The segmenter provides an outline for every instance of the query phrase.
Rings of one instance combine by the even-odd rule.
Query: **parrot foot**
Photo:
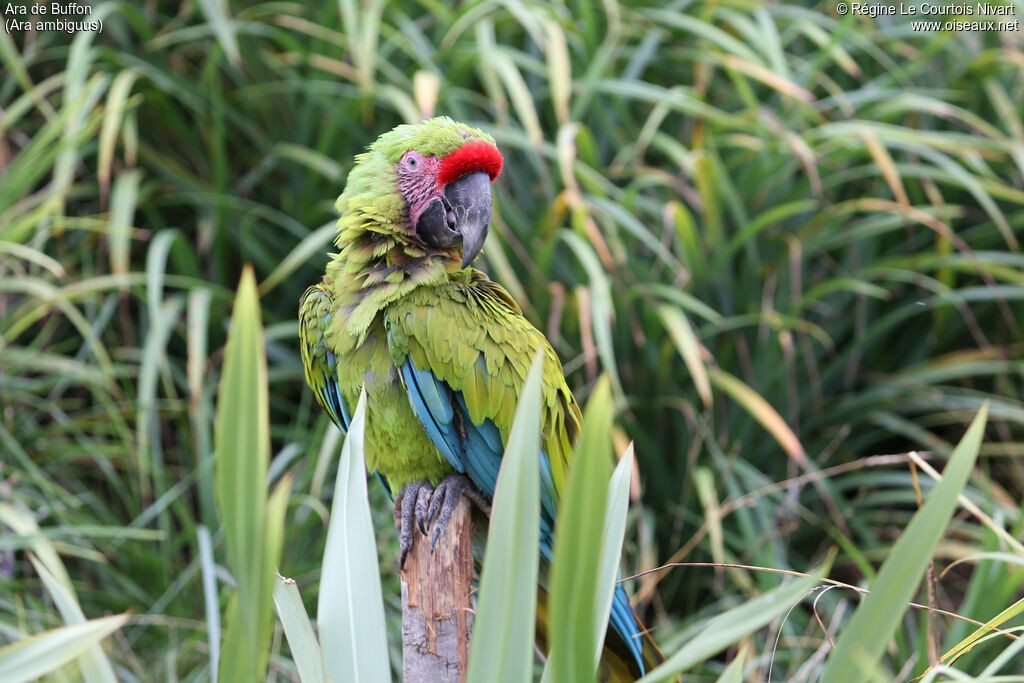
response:
[[[402,489],[397,497],[394,511],[396,523],[399,527],[400,559],[400,569],[404,569],[404,564],[413,542],[414,526],[418,526],[423,535],[427,535],[427,529],[434,523],[431,545],[432,553],[436,543],[447,527],[458,503],[462,496],[466,497],[488,516],[490,515],[490,504],[466,475],[452,474],[443,478],[436,489],[424,481],[415,481],[408,484]]]
[[[396,524],[400,529],[399,535],[400,549],[400,569],[404,569],[404,564],[408,553],[412,546],[414,521],[419,527],[421,532],[426,535],[426,526],[429,526],[428,509],[434,489],[427,481],[414,481],[405,486],[398,495],[394,511]]]
[[[444,532],[462,496],[466,497],[478,507],[486,515],[490,516],[490,505],[468,477],[462,474],[450,474],[443,479],[434,491],[427,514],[427,527],[436,518],[431,544],[432,553],[437,541]]]

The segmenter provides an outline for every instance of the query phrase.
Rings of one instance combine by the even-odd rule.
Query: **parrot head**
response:
[[[409,223],[416,234],[430,247],[441,250],[461,245],[461,267],[467,267],[480,252],[488,232],[492,210],[491,183],[501,171],[502,158],[494,144],[483,140],[474,140],[467,142],[441,156],[426,155],[413,147],[405,151],[396,166],[399,190],[408,208]]]
[[[445,117],[436,117],[417,124],[401,125],[383,135],[358,157],[337,207],[343,213],[357,209],[358,227],[390,242],[389,250],[400,248],[408,257],[441,257],[460,268],[468,266],[481,251],[489,229],[492,207],[491,183],[500,175],[503,159],[490,135]],[[368,194],[379,198],[368,207],[362,201]],[[338,243],[346,238],[342,230]]]

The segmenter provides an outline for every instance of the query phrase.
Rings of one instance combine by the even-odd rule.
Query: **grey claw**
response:
[[[427,535],[427,528],[430,523],[430,518],[428,515],[428,506],[432,497],[433,489],[428,485],[420,486],[417,492],[415,507],[415,516],[421,533],[425,536]]]
[[[445,497],[444,493],[448,488],[446,483],[447,479],[443,479],[438,486],[431,499],[429,509],[427,512],[427,527],[439,516]]]
[[[448,520],[445,520],[443,526],[440,522],[435,526],[431,542],[431,553],[433,553],[437,542],[444,528],[446,528]]]
[[[436,522],[432,536],[431,551],[433,552],[436,543],[447,527],[460,499],[464,495],[481,508],[485,513],[489,514],[490,506],[466,475],[458,474],[447,475],[434,490],[428,513],[428,525],[436,517]]]
[[[404,569],[405,560],[412,546],[414,523],[418,522],[422,533],[426,534],[422,524],[423,515],[433,490],[429,483],[422,481],[415,481],[405,486],[400,492],[396,500],[395,513],[396,521],[400,526],[399,536],[400,550],[400,569]]]
[[[396,522],[400,527],[399,537],[400,549],[400,569],[404,569],[405,560],[412,546],[414,527],[418,527],[424,536],[428,535],[427,531],[431,524],[435,524],[431,537],[431,553],[437,542],[446,529],[461,497],[465,496],[478,506],[485,514],[490,515],[489,501],[478,491],[469,478],[461,474],[453,474],[444,478],[435,490],[429,483],[422,481],[411,482],[402,489],[396,498],[395,511]]]

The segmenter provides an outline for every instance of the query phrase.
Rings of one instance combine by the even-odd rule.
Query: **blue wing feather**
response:
[[[412,408],[430,440],[457,471],[465,473],[482,493],[493,499],[504,446],[499,429],[489,417],[478,425],[471,420],[464,396],[435,377],[431,371],[418,369],[411,359],[406,359],[400,369]],[[553,479],[547,452],[540,450],[542,505],[540,521],[540,553],[549,563],[552,559],[554,515],[557,503]],[[455,423],[457,415],[466,434],[461,435]]]
[[[437,387],[438,382],[429,371],[419,371],[408,359],[401,367],[401,373],[413,411],[431,442],[435,445],[450,464],[459,472],[466,472],[457,435],[451,422],[453,414],[449,403],[447,410],[441,409]],[[431,410],[427,396],[438,397],[435,409]]]
[[[430,371],[418,369],[408,357],[399,369],[412,408],[429,439],[456,470],[466,474],[481,492],[493,499],[504,446],[499,429],[489,417],[478,425],[471,420],[464,396],[440,380]],[[540,555],[550,563],[553,555],[553,531],[555,514],[557,507],[557,496],[548,455],[542,448],[539,452],[540,464],[541,509],[540,522]],[[609,621],[613,629],[621,636],[643,672],[644,668],[639,626],[623,587],[616,585]],[[464,433],[460,434],[456,419],[461,423]]]
[[[323,385],[321,390],[317,392],[321,399],[321,403],[326,407],[331,418],[342,431],[347,432],[351,418],[342,401],[336,379],[336,359],[333,351],[327,350],[326,354],[327,366],[322,373],[323,379]],[[324,344],[322,337],[318,344]]]

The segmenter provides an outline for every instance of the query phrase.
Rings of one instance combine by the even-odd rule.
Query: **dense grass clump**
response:
[[[224,534],[214,476],[214,416],[232,305],[245,263],[253,266],[265,333],[269,462],[266,492],[289,487],[279,570],[294,579],[312,614],[341,439],[304,385],[297,343],[297,298],[322,272],[334,232],[334,204],[356,153],[393,125],[439,112],[490,131],[505,154],[491,234],[479,265],[507,288],[553,344],[582,405],[606,372],[614,405],[616,453],[633,440],[637,467],[623,557],[627,575],[671,562],[715,562],[809,572],[830,562],[830,578],[866,588],[935,484],[924,468],[941,470],[974,416],[989,404],[979,454],[953,522],[928,550],[933,564],[914,601],[982,623],[1022,596],[1024,456],[1024,54],[1020,34],[915,32],[902,17],[834,16],[832,3],[804,6],[741,0],[659,3],[407,2],[200,2],[96,4],[103,33],[0,32],[0,646],[71,621],[62,607],[76,601],[87,619],[132,611],[126,625],[91,656],[125,680],[206,680],[240,567]],[[752,680],[816,681],[861,599],[853,590],[831,590],[689,670],[711,681],[732,661]],[[638,610],[668,654],[707,630],[711,618],[779,586],[778,575],[751,569],[690,566],[650,573],[631,583]],[[912,679],[977,627],[957,617],[912,608],[882,654],[883,679]],[[369,482],[388,619],[397,619],[396,547],[384,491]],[[1012,642],[1004,636],[982,640],[953,665],[976,676]],[[275,621],[269,667],[275,680],[297,680],[295,665]],[[1009,652],[999,671],[1016,671],[1023,661]],[[119,626],[103,621],[93,636]]]

